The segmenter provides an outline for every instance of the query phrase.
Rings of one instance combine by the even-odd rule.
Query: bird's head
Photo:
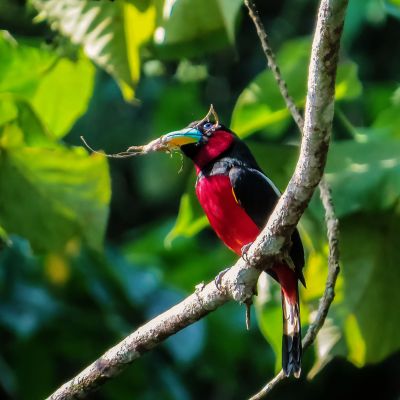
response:
[[[180,149],[184,154],[193,160],[197,167],[201,168],[210,162],[214,160],[231,147],[235,139],[235,135],[230,130],[219,123],[218,117],[212,105],[209,111],[205,117],[199,121],[195,121],[190,124],[186,128],[168,133],[160,138],[161,142],[165,145],[168,150]]]

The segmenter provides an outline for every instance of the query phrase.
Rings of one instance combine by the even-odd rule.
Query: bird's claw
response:
[[[223,276],[229,271],[230,267],[227,268],[218,273],[218,275],[214,278],[214,282],[217,288],[217,289],[221,291],[222,289],[221,285]]]
[[[248,254],[247,254],[249,249],[253,243],[254,242],[249,242],[251,243],[248,243],[241,248],[241,256],[247,264],[249,261]]]

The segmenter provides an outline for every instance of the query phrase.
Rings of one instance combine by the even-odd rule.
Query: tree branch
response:
[[[302,343],[303,351],[312,345],[316,338],[319,331],[323,326],[330,307],[335,297],[335,286],[338,275],[340,271],[339,262],[339,222],[335,215],[331,194],[330,190],[325,180],[321,180],[319,185],[320,195],[325,211],[325,220],[327,227],[327,232],[329,248],[328,265],[328,273],[324,293],[320,301],[315,319],[308,329]],[[282,370],[278,374],[265,385],[259,392],[252,396],[249,400],[259,400],[263,398],[280,382],[287,377]]]
[[[52,400],[71,399],[79,399],[83,398],[96,389],[106,381],[117,375],[132,362],[170,336],[203,317],[229,300],[229,296],[217,289],[214,283],[210,283],[187,298],[183,301],[152,320],[138,329],[104,354],[74,378],[62,386],[48,398]]]
[[[312,344],[323,325],[335,295],[334,290],[338,274],[340,270],[339,263],[339,222],[335,215],[330,189],[323,176],[319,184],[320,195],[325,211],[329,249],[328,266],[328,274],[324,293],[321,299],[315,320],[310,326],[302,343],[304,351]],[[321,1],[316,31],[314,38],[311,61],[321,56],[321,49],[332,47],[334,55],[334,70],[336,70],[341,33],[343,26],[345,13],[348,1]],[[302,134],[304,127],[304,121],[300,113],[288,91],[286,83],[282,77],[264,27],[258,15],[257,8],[252,1],[244,0],[257,31],[263,50],[285,102]],[[312,100],[313,92],[310,90],[318,76],[318,70],[324,75],[324,68],[320,68],[315,63],[310,62],[306,112],[307,117],[309,110],[308,106]],[[282,370],[256,394],[249,399],[256,400],[264,397],[281,381],[287,377]],[[320,41],[324,36],[324,30],[327,38],[325,45]],[[324,67],[329,71],[329,63]],[[323,62],[328,58],[318,59]]]
[[[106,381],[117,375],[133,361],[163,341],[168,337],[201,318],[231,299],[242,302],[252,297],[254,288],[261,270],[267,268],[280,254],[308,204],[317,185],[322,177],[327,155],[333,115],[335,77],[340,37],[347,0],[322,0],[314,42],[309,74],[308,93],[303,137],[299,159],[294,174],[266,226],[247,253],[249,263],[241,259],[222,277],[222,290],[218,290],[213,282],[199,289],[185,300],[141,327],[107,352],[70,381],[66,383],[50,396],[50,400],[73,399],[82,399]]]
[[[330,138],[334,108],[334,92],[340,42],[346,7],[349,0],[321,0],[316,29],[315,31],[309,68],[308,86],[303,134],[299,159],[294,173],[287,187],[270,218],[266,227],[250,249],[248,254],[255,259],[264,258],[263,253],[277,256],[285,241],[290,236],[307,206],[315,188],[321,180],[326,161]]]

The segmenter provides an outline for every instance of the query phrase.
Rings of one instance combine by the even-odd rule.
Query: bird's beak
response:
[[[184,129],[176,131],[171,132],[161,137],[161,143],[169,149],[179,148],[184,145],[192,143],[198,143],[202,137],[202,133],[198,129],[194,128],[184,128]]]

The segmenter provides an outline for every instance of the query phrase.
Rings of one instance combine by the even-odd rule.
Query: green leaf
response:
[[[177,219],[175,224],[172,230],[168,234],[165,239],[166,246],[170,247],[174,239],[178,237],[191,237],[195,235],[207,226],[208,226],[208,221],[205,215],[197,217],[195,217],[194,209],[196,208],[192,203],[198,199],[194,199],[194,196],[189,193],[185,193],[181,198],[180,206]]]
[[[239,10],[242,4],[242,0],[212,0],[205,2],[202,0],[181,0],[166,2],[163,8],[161,22],[156,30],[155,35],[156,50],[164,57],[171,58],[191,57],[200,56],[207,52],[216,50],[234,43],[235,29],[235,24]]]
[[[15,233],[28,239],[35,250],[42,251],[61,250],[70,239],[83,238],[92,248],[101,249],[107,219],[110,196],[110,186],[107,163],[104,157],[99,155],[88,156],[82,148],[71,149],[60,146],[46,147],[27,147],[23,145],[24,135],[20,127],[13,122],[2,127],[0,135],[0,224],[8,234]]]
[[[57,137],[62,137],[67,134],[75,122],[86,110],[93,91],[94,81],[95,69],[91,62],[85,57],[79,57],[77,61],[73,61],[65,58],[59,59],[52,69],[44,76],[31,100],[32,106],[49,130]]]
[[[378,136],[378,137],[398,139],[400,138],[400,104],[396,104],[391,106],[379,113],[377,117],[373,123],[371,132],[373,132],[374,136]]]
[[[335,97],[336,101],[344,100],[349,101],[357,98],[361,95],[362,91],[362,86],[361,82],[358,77],[358,66],[353,62],[344,62],[339,65],[337,71],[336,83],[335,92]]]
[[[379,83],[369,84],[365,88],[363,95],[363,104],[365,108],[365,114],[368,119],[366,124],[369,126],[371,122],[375,120],[380,113],[393,105],[392,97],[394,92],[396,94],[396,85],[392,83],[383,82],[385,83]]]
[[[357,215],[344,219],[341,224],[342,240],[342,256],[344,283],[344,305],[350,318],[345,320],[345,336],[349,351],[350,360],[361,366],[367,363],[380,361],[396,350],[400,349],[400,337],[398,333],[400,322],[397,317],[400,300],[400,294],[398,290],[400,283],[400,258],[398,250],[398,234],[400,227],[400,217],[391,213],[376,213],[367,215]],[[355,335],[359,340],[354,340]]]
[[[19,44],[7,31],[0,31],[0,93],[10,93],[20,94],[28,97],[34,93],[38,86],[42,77],[50,70],[56,59],[56,55],[49,51],[32,46]]]
[[[400,284],[400,280],[398,243],[400,220],[398,214],[389,213],[360,213],[341,219],[341,248],[342,278],[343,284],[336,288],[337,295],[330,311],[330,322],[339,335],[329,352],[318,353],[317,364],[322,365],[326,363],[323,359],[338,355],[344,356],[356,365],[360,367],[366,364],[381,361],[400,348],[400,339],[398,333],[400,322],[395,317],[400,299],[398,288]],[[325,333],[321,331],[318,338],[321,346],[325,341]]]
[[[384,0],[384,6],[387,13],[392,15],[400,19],[400,1],[398,0]]]
[[[383,140],[360,143],[353,141],[348,141],[333,143],[329,153],[326,171],[328,180],[332,188],[333,198],[337,215],[341,217],[361,211],[388,210],[396,204],[400,195],[400,141]]]
[[[10,129],[14,126],[15,135],[5,135],[0,133],[0,138],[4,147],[19,147],[24,145],[35,146],[45,145],[47,147],[51,147],[55,146],[54,138],[47,130],[28,102],[20,98],[13,95],[4,94],[0,94],[0,127],[6,123],[12,124],[7,128]]]
[[[106,1],[96,2],[88,0],[75,1],[63,0],[32,0],[33,5],[40,11],[39,18],[48,20],[51,27],[70,39],[72,43],[81,46],[88,57],[114,77],[118,82],[125,99],[131,101],[134,97],[134,91],[140,75],[140,54],[142,46],[149,40],[154,30],[156,13],[155,6],[149,2],[139,1],[122,1],[114,2]]]
[[[87,58],[81,56],[75,61],[65,58],[56,57],[52,52],[32,43],[17,42],[4,32],[0,39],[0,52],[2,60],[0,64],[0,94],[14,94],[22,105],[21,99],[29,102],[48,129],[57,137],[61,137],[68,133],[76,119],[86,111],[93,89],[95,68]],[[0,113],[4,115],[6,110],[1,105]],[[0,125],[4,121],[0,116]]]
[[[270,277],[264,272],[260,277],[257,286],[258,295],[254,298],[255,302],[257,321],[261,332],[274,351],[275,357],[275,371],[279,371],[281,368],[282,346],[282,320],[281,293],[279,285]]]
[[[291,117],[272,74],[271,70],[265,70],[256,77],[239,96],[232,115],[231,127],[242,139],[261,129],[266,130],[271,137],[276,137],[282,134],[291,121]],[[303,107],[305,103],[307,75],[311,44],[308,38],[294,40],[284,45],[277,55],[277,60],[290,93],[298,107]],[[357,65],[351,62],[340,64],[338,69],[336,87],[336,100],[351,100],[360,95],[361,91],[361,84],[357,76]]]
[[[335,302],[330,311],[330,329],[320,333],[317,342],[318,358],[312,372],[312,376],[334,355],[344,356],[358,366],[380,361],[400,347],[400,341],[397,334],[400,324],[392,315],[396,315],[397,293],[396,289],[400,284],[400,275],[398,269],[398,237],[397,233],[400,228],[399,206],[400,190],[400,161],[398,156],[400,149],[398,141],[382,140],[362,143],[352,141],[333,143],[327,165],[327,176],[332,188],[333,198],[336,210],[340,218],[342,272],[337,282]],[[327,246],[324,232],[318,229],[307,229],[308,236],[303,240],[309,254],[305,276],[309,286],[302,296],[312,309],[316,308],[318,299],[322,293],[326,274]],[[303,223],[308,227],[323,226],[323,211],[321,205],[314,198],[310,205],[310,212],[303,217]],[[335,339],[332,343],[333,330]],[[320,246],[321,238],[324,245]]]

